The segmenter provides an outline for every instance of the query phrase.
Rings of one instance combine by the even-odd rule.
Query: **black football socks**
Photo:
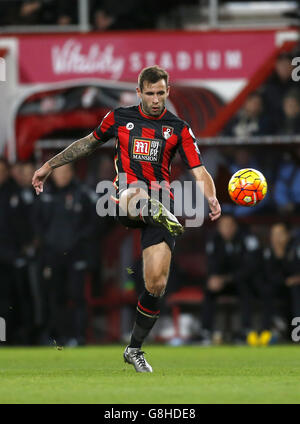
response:
[[[150,293],[145,289],[138,302],[137,309],[136,318],[131,339],[129,347],[134,348],[140,348],[143,342],[150,332],[157,320],[159,316],[160,311],[159,309],[161,300],[161,296],[155,296]]]

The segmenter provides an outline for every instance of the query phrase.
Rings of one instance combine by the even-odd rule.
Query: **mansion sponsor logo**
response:
[[[132,159],[140,161],[147,161],[153,163],[159,163],[161,147],[161,140],[143,138],[139,138],[135,137],[137,138],[133,138],[132,147]]]
[[[70,39],[61,46],[56,45],[52,47],[52,66],[55,74],[92,74],[96,73],[103,74],[110,74],[112,79],[119,79],[123,72],[125,65],[125,61],[124,57],[117,57],[114,53],[114,45],[108,44],[101,49],[101,46],[95,43],[90,45],[86,52],[83,51],[83,47],[81,43],[72,39]]]

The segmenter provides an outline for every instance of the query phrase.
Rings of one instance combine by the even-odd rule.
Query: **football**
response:
[[[245,168],[238,171],[232,176],[229,182],[228,187],[228,191],[231,199],[238,205],[251,207],[256,205],[263,200],[266,195],[267,191],[267,184],[266,180],[264,176],[261,172],[254,169],[249,168]]]

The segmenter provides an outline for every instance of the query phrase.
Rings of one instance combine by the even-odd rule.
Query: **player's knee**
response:
[[[138,187],[130,187],[122,192],[120,198],[120,204],[119,202],[120,207],[130,215],[133,217],[137,216],[136,215],[136,205],[138,201],[142,198],[144,198],[148,197],[148,194],[142,189]]]
[[[136,198],[148,197],[148,195],[146,191],[141,188],[137,187],[129,187],[129,188],[123,191],[122,192],[120,197],[121,201],[128,202],[133,198],[138,197]]]
[[[148,291],[152,294],[156,296],[161,296],[164,294],[167,282],[167,281],[166,277],[162,276],[158,277],[160,278],[153,278],[146,282],[146,287]]]

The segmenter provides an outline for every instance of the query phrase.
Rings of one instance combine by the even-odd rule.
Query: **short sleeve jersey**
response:
[[[149,188],[154,187],[156,182],[161,183],[163,180],[167,189],[170,185],[171,162],[177,150],[187,167],[191,169],[202,165],[202,158],[194,135],[188,124],[166,109],[162,113],[159,117],[151,117],[144,114],[140,105],[139,106],[123,107],[118,108],[108,113],[103,119],[99,126],[94,130],[93,135],[101,144],[106,142],[112,138],[116,139],[115,165],[117,174],[114,183],[118,188],[118,176],[120,172],[127,174],[127,184],[139,181],[145,182]]]

